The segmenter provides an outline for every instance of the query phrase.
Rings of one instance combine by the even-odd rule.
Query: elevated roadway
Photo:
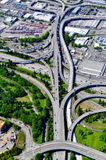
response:
[[[81,85],[79,86],[69,91],[69,92],[64,98],[61,103],[61,107],[63,111],[64,117],[64,122],[65,120],[64,125],[66,126],[64,126],[66,130],[65,138],[67,139],[67,133],[70,129],[70,127],[72,124],[71,120],[69,121],[68,122],[67,108],[71,106],[68,106],[68,105],[70,101],[71,98],[71,101],[73,97],[81,91],[82,91],[89,88],[98,87],[106,87],[106,84],[93,83],[89,84],[89,82],[87,85],[87,83],[83,85]],[[70,109],[68,114],[70,115],[71,114]]]
[[[78,124],[86,118],[92,115],[100,113],[106,113],[106,109],[99,109],[101,110],[96,110],[85,113],[76,119],[70,127],[69,130],[68,136],[68,140],[72,140],[71,141],[73,140],[73,136],[75,132],[75,129],[77,125]]]
[[[45,86],[45,85],[34,78],[30,76],[23,73],[21,73],[17,71],[14,72],[19,75],[20,75],[20,76],[28,81],[42,90],[47,94],[50,99],[53,106],[54,106],[54,101],[53,97],[50,92]]]
[[[79,104],[87,100],[96,98],[105,99],[106,99],[106,95],[102,95],[101,93],[101,95],[97,94],[91,94],[93,95],[88,95],[83,98],[81,98],[76,101],[75,102],[72,106],[71,111],[71,115],[74,121],[74,119],[77,119],[75,111],[78,106],[79,105],[81,105]]]
[[[67,107],[66,104],[67,106],[67,101],[71,98],[73,97],[81,91],[92,88],[99,87],[106,87],[106,83],[87,83],[85,84],[84,84],[74,88],[75,89],[70,90],[69,92],[64,98],[61,103],[61,108],[65,109]]]
[[[51,151],[55,152],[56,151],[72,151],[79,154],[83,155],[96,160],[106,160],[106,154],[102,152],[96,150],[89,147],[85,146],[84,145],[72,142],[64,141],[66,142],[60,142],[62,141],[58,142],[59,141],[55,142],[48,142],[41,145],[40,144],[38,148],[36,145],[36,147],[32,149],[33,148],[29,148],[26,152],[23,152],[20,156],[16,157],[19,158],[21,160],[29,160],[34,157],[36,157],[34,156],[38,153],[45,153]]]

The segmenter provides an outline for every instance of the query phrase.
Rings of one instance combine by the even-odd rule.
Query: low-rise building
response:
[[[26,19],[30,18],[31,16],[31,14],[30,13],[26,13],[23,17]]]
[[[87,35],[87,34],[89,31],[89,29],[81,28],[79,28],[68,26],[65,27],[65,32],[68,32],[71,36],[75,34],[83,35]]]
[[[54,17],[54,15],[50,13],[40,12],[41,11],[36,11],[33,15],[33,17],[37,20],[46,21],[47,22],[51,22]]]
[[[81,7],[79,6],[77,7],[75,7],[72,12],[72,14],[77,14],[79,11]]]
[[[15,17],[8,16],[7,18],[6,16],[5,23],[9,24],[13,24],[19,19]]]
[[[106,1],[104,0],[84,0],[84,2],[91,3],[95,4],[106,5]]]
[[[87,45],[88,41],[88,37],[78,37],[75,41],[76,46],[77,45],[81,45],[82,46]]]
[[[0,3],[3,4],[7,3],[9,0],[2,0]]]
[[[102,46],[106,46],[106,37],[97,37],[95,41],[94,47],[98,46],[98,47]]]
[[[33,3],[32,6],[34,9],[43,9],[47,7],[47,3],[43,2],[35,2],[37,3]]]
[[[80,63],[79,67],[78,67],[80,72],[90,75],[101,76],[103,76],[106,66],[104,63],[100,62],[93,61],[89,60],[84,60],[84,61]]]
[[[0,27],[0,33],[4,32],[3,31],[6,27],[6,25],[5,24],[1,22]]]
[[[97,28],[98,24],[99,26],[100,20],[90,19],[88,20],[82,20],[72,21],[70,24],[70,25],[76,27],[74,26],[78,27],[91,28]]]

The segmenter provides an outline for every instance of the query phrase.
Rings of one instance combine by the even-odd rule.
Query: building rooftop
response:
[[[68,26],[65,27],[65,32],[67,32],[71,35],[75,34],[86,35],[89,31],[89,29],[79,28]]]
[[[98,76],[103,75],[104,71],[106,67],[104,63],[100,62],[93,61],[89,60],[84,60],[84,61],[80,63],[79,68],[80,72],[91,75],[95,75]]]
[[[44,9],[47,5],[47,3],[41,2],[38,2],[34,3],[32,7],[36,9]]]
[[[86,45],[88,41],[87,42],[88,38],[89,37],[79,37],[75,40],[75,44],[80,45]]]
[[[50,13],[38,12],[36,11],[33,15],[35,19],[39,20],[44,21],[50,22],[54,16],[54,15]]]

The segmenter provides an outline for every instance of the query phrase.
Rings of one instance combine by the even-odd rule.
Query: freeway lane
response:
[[[93,95],[88,95],[83,98],[81,98],[76,101],[75,102],[72,106],[71,111],[71,115],[74,121],[74,119],[77,119],[75,111],[79,104],[87,100],[95,98],[106,99],[106,95],[103,95],[99,94],[101,95],[97,94],[91,94]],[[103,106],[103,108],[104,108],[104,107]]]
[[[56,141],[58,142],[49,142],[42,144],[37,147],[36,145],[36,147],[32,149],[33,148],[28,149],[27,151],[22,153],[21,155],[16,158],[19,158],[21,160],[29,160],[34,157],[37,153],[45,153],[49,151],[64,151],[62,150],[69,151],[73,151],[80,154],[96,160],[106,160],[106,154],[105,154],[102,152],[96,150],[89,147],[84,146],[84,145],[72,142],[66,141],[68,142],[60,142]]]
[[[90,19],[95,19],[95,17],[93,16],[86,16],[80,17],[80,16],[68,18],[64,20],[61,22],[59,21],[59,17],[56,12],[57,17],[55,21],[55,24],[53,28],[53,44],[54,54],[53,73],[54,93],[54,98],[52,95],[46,88],[44,85],[33,78],[29,76],[22,74],[20,74],[21,76],[29,81],[35,85],[37,85],[47,93],[52,103],[53,109],[53,117],[54,137],[54,142],[47,143],[40,145],[31,147],[20,155],[20,159],[24,160],[33,158],[37,153],[44,153],[51,150],[54,151],[62,150],[69,151],[75,151],[76,153],[80,153],[81,155],[85,155],[89,157],[97,160],[106,159],[106,154],[100,152],[87,147],[76,143],[70,142],[64,142],[65,140],[65,130],[64,117],[66,117],[66,109],[68,108],[69,110],[67,110],[70,113],[70,109],[71,104],[73,96],[78,93],[84,89],[94,87],[98,87],[105,86],[106,88],[106,84],[86,84],[82,86],[77,87],[73,89],[74,84],[75,80],[75,75],[76,75],[72,56],[67,47],[64,41],[63,32],[64,34],[64,28],[66,23],[72,20],[82,19],[87,19],[92,18]],[[63,80],[63,81],[67,83],[64,77],[62,72],[62,68],[61,63],[62,65],[62,58],[60,53],[59,55],[59,45],[61,45],[66,56],[69,64],[69,72],[70,70],[69,79],[69,86],[68,91],[70,92],[66,95],[61,103],[61,107],[60,105],[59,96],[59,80],[60,76]],[[70,131],[73,133],[69,133],[72,138],[74,131],[74,130],[76,126],[84,117],[80,117],[79,119],[74,122]],[[55,156],[52,158],[60,160],[65,159],[64,156],[63,152],[56,152]],[[96,114],[92,112],[90,113],[85,113],[87,114],[82,116],[89,116],[89,114]],[[96,17],[96,19],[100,19],[102,17]],[[101,112],[105,112],[106,110],[100,110],[102,111]],[[102,19],[106,19],[106,16],[102,18]],[[70,114],[67,114],[68,115],[70,120]],[[63,142],[58,142],[58,141],[62,141]],[[100,112],[101,111],[97,111],[98,112]]]
[[[88,117],[95,114],[100,113],[106,113],[106,109],[102,109],[98,110],[92,111],[85,113],[76,119],[71,126],[70,126],[68,135],[68,139],[73,140],[73,136],[75,131],[75,129],[77,125],[78,124],[83,120]]]
[[[55,84],[54,89],[55,102],[53,103],[55,103],[53,116],[54,136],[54,141],[58,141],[60,140],[64,141],[65,140],[64,133],[64,118],[62,110],[60,107],[59,94],[59,60],[58,56],[59,52],[57,40],[57,33],[58,35],[57,31],[58,33],[59,21],[60,17],[58,15],[55,21],[55,26],[53,28],[54,37],[53,38],[54,56],[54,83]],[[54,155],[53,159],[55,160],[59,160],[59,159],[63,160],[65,159],[65,155],[64,152],[60,152],[62,153],[58,153],[54,154]]]
[[[52,105],[54,105],[54,101],[53,97],[50,92],[45,86],[45,85],[34,78],[30,76],[23,73],[21,73],[17,71],[14,72],[19,75],[20,75],[20,76],[28,81],[34,85],[37,86],[46,93],[49,97],[51,101]]]
[[[106,86],[105,82],[104,84],[100,83],[102,84],[96,83],[87,83],[83,85],[81,85],[79,86],[69,91],[69,92],[64,98],[61,103],[61,107],[63,110],[64,116],[66,120],[66,125],[65,123],[67,129],[67,126],[68,126],[72,125],[70,124],[67,125],[67,115],[66,116],[67,105],[71,98],[73,97],[81,91],[89,88],[102,87],[106,87]]]

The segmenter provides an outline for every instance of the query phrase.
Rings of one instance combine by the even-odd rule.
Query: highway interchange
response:
[[[72,20],[81,19],[106,19],[106,16],[102,17],[88,16],[66,17],[68,11],[72,9],[73,7],[77,6],[80,1],[76,1],[76,3],[71,4],[72,6],[64,11],[65,7],[65,4],[60,0],[57,1],[62,4],[62,12],[58,13],[56,13],[57,17],[56,17],[53,29],[53,48],[54,56],[53,71],[51,71],[52,78],[53,76],[52,82],[54,86],[54,94],[53,94],[47,89],[45,85],[38,81],[36,79],[22,73],[16,72],[16,74],[18,74],[22,77],[41,89],[47,94],[51,101],[53,110],[53,122],[54,138],[53,142],[45,142],[44,144],[38,145],[34,144],[30,145],[31,146],[26,145],[26,149],[17,157],[21,160],[28,160],[32,158],[38,153],[45,153],[50,151],[54,151],[53,158],[55,160],[62,160],[66,159],[64,150],[65,151],[72,151],[78,154],[80,154],[96,160],[106,160],[106,154],[80,144],[76,143],[73,142],[73,137],[76,126],[84,119],[89,116],[94,114],[106,112],[106,109],[98,109],[94,111],[88,112],[84,114],[77,118],[75,114],[75,110],[76,108],[80,103],[89,99],[98,98],[102,99],[106,98],[106,95],[102,94],[103,95],[99,94],[88,95],[84,97],[79,99],[72,105],[72,98],[79,93],[84,90],[90,88],[102,87],[106,87],[106,80],[103,81],[103,83],[88,83],[81,85],[77,87],[74,87],[75,83],[76,73],[74,64],[72,56],[64,40],[64,28],[66,24]],[[68,91],[67,95],[63,98],[62,102],[60,102],[59,98],[59,83],[60,79],[67,84],[68,84]],[[68,61],[69,77],[67,80],[63,74],[62,67],[62,58],[61,53],[62,55],[60,48],[62,48],[62,53],[63,51]],[[72,114],[73,120],[73,122],[70,118],[71,113]],[[70,109],[70,105],[71,107],[71,112]],[[68,5],[71,3],[67,4]]]
[[[67,150],[74,151],[81,154],[97,160],[101,159],[105,160],[106,159],[106,155],[95,150],[88,148],[84,146],[82,150],[80,150],[82,146],[79,144],[75,143],[75,144],[71,141],[73,141],[73,136],[75,129],[76,125],[88,116],[92,115],[97,113],[106,112],[106,110],[104,109],[98,110],[91,112],[86,113],[75,120],[75,121],[72,125],[67,119],[68,116],[67,113],[68,106],[70,110],[70,106],[72,102],[72,97],[77,94],[81,91],[88,88],[99,87],[106,87],[106,83],[90,83],[76,87],[72,87],[74,86],[75,78],[76,75],[73,60],[71,55],[65,43],[63,35],[64,29],[65,24],[70,21],[74,19],[95,19],[95,16],[72,17],[66,18],[64,20],[65,15],[67,12],[66,10],[62,16],[58,15],[55,21],[55,25],[53,29],[54,31],[53,43],[54,45],[54,69],[53,73],[55,90],[54,100],[53,109],[54,135],[54,142],[51,142],[43,144],[38,147],[28,149],[27,152],[23,152],[23,154],[19,156],[21,160],[22,159],[25,159],[27,153],[27,157],[29,156],[33,157],[36,153],[44,153],[51,150],[54,151],[62,150],[66,151]],[[60,50],[60,46],[62,46],[68,61],[69,70],[70,72],[69,81],[65,78],[62,72],[62,62]],[[59,75],[63,81],[67,83],[68,81],[68,93],[64,98],[61,103],[60,105],[59,103]],[[72,107],[72,115],[75,116],[75,109],[79,103],[88,99],[97,98],[106,98],[106,95],[90,95],[76,101],[74,105]],[[56,152],[56,153],[53,158],[57,160],[62,159],[64,159],[64,154],[60,154]],[[68,128],[68,132],[66,137],[65,133],[65,129]],[[98,18],[106,19],[106,17],[96,17],[96,18],[100,19]],[[69,145],[69,148],[65,147],[67,146]],[[69,140],[67,141],[65,143],[65,140]],[[92,151],[94,153],[91,153],[91,149]],[[87,151],[84,150],[88,149],[87,150]],[[74,149],[75,146],[75,151]],[[60,152],[63,153],[65,152]]]

